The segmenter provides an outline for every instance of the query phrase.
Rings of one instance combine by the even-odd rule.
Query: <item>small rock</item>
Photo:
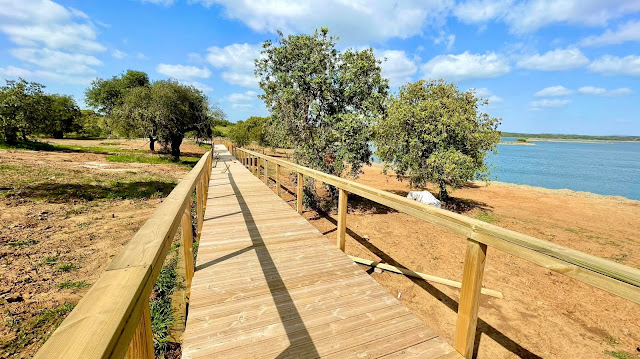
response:
[[[8,296],[4,299],[9,303],[20,302],[24,301],[24,298],[19,294],[14,294],[12,295]]]
[[[397,298],[400,299],[401,299],[402,293],[400,292],[398,292],[398,294]]]

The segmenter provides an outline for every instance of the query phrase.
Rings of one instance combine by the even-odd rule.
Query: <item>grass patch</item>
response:
[[[13,241],[7,242],[7,245],[11,247],[21,248],[26,247],[33,245],[37,243],[37,241],[33,240],[21,240],[19,241]]]
[[[62,264],[57,267],[57,270],[61,272],[69,272],[77,270],[78,268],[75,264],[71,263],[64,263],[66,264]]]
[[[120,145],[120,143],[118,142],[100,142],[100,145],[113,146]]]
[[[64,305],[54,308],[41,310],[36,317],[28,321],[22,321],[15,318],[7,318],[7,325],[18,333],[13,340],[2,344],[2,348],[8,358],[20,353],[22,349],[33,343],[38,342],[44,343],[48,339],[50,335],[60,324],[66,316],[76,305],[72,303],[65,303]]]
[[[86,288],[90,286],[89,284],[84,281],[72,282],[74,281],[65,281],[67,282],[62,282],[57,284],[58,289],[77,289]]]
[[[484,211],[481,211],[476,214],[475,218],[482,221],[489,223],[496,223],[500,221],[500,219],[496,216]]]
[[[51,266],[56,264],[58,260],[58,257],[56,256],[49,256],[44,259],[43,264],[47,265],[51,265]]]
[[[165,156],[150,156],[134,154],[115,154],[106,156],[106,160],[113,162],[126,163],[138,163],[161,164],[178,164],[186,166],[192,168],[199,161],[199,157],[193,157],[185,156],[181,157],[179,161],[174,161],[171,157]]]
[[[175,244],[170,250],[168,263],[162,268],[156,281],[156,284],[152,293],[152,299],[150,302],[150,308],[151,324],[153,336],[154,350],[156,357],[164,357],[169,339],[169,331],[176,319],[174,313],[171,296],[175,290],[184,287],[184,278],[178,275],[177,271],[178,255]]]
[[[628,354],[624,352],[620,351],[613,351],[605,350],[604,352],[605,354],[615,358],[622,359],[631,359],[631,356]]]

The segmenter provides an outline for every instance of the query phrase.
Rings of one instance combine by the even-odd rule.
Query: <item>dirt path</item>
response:
[[[477,358],[548,358],[635,358],[640,356],[640,307],[636,304],[512,256],[489,248],[483,286],[504,292],[505,299],[483,296],[481,300],[476,348]],[[452,192],[458,200],[457,207],[459,212],[520,232],[635,267],[640,267],[640,202],[621,198],[498,183],[486,187],[482,183]],[[347,226],[348,235],[346,249],[348,254],[403,266],[421,272],[458,280],[462,275],[465,246],[465,238],[417,219],[350,196]],[[449,342],[453,343],[459,290],[385,272],[370,274],[404,303]],[[398,182],[394,176],[382,174],[379,168],[366,168],[359,182],[405,196],[408,190],[407,182]],[[303,215],[326,235],[327,240],[335,242],[336,217],[307,210]],[[295,204],[292,194],[285,194],[291,205]]]

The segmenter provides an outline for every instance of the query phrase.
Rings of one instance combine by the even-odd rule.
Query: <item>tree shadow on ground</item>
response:
[[[477,323],[473,355],[474,359],[477,357],[482,334],[484,334],[509,351],[521,358],[530,359],[541,359],[542,357],[530,351],[489,324],[479,317]],[[424,280],[412,277],[404,276],[408,279],[442,303],[454,312],[458,313],[458,302],[428,282]],[[366,239],[347,227],[346,230],[347,234],[372,253],[381,259],[381,263],[386,263],[401,268],[406,268],[406,267]],[[321,217],[327,220],[337,226],[337,221],[326,213],[322,213]],[[367,273],[371,274],[373,270],[369,269]]]
[[[449,197],[446,201],[442,202],[442,208],[451,211],[461,214],[463,214],[477,208],[483,210],[487,211],[492,209],[493,207],[486,203],[470,199],[464,198],[453,197]],[[393,193],[400,196],[405,197],[408,195],[408,191],[400,190],[389,190],[389,192]],[[434,195],[436,198],[438,197]]]
[[[84,200],[89,201],[101,199],[138,199],[149,198],[153,196],[167,196],[177,184],[172,181],[157,181],[152,181],[115,182],[107,184],[86,184],[64,183],[41,183],[28,186],[18,189],[7,195],[7,197],[25,199],[25,198],[46,200],[53,202],[64,203],[79,200]]]

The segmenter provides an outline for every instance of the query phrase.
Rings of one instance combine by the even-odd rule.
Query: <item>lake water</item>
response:
[[[568,189],[608,195],[618,195],[633,199],[640,200],[640,143],[634,142],[580,143],[576,142],[535,142],[535,145],[497,145],[498,155],[488,155],[488,163],[497,167],[491,170],[491,180],[512,183],[529,185],[554,189]],[[503,142],[516,140],[512,138],[502,138]]]

